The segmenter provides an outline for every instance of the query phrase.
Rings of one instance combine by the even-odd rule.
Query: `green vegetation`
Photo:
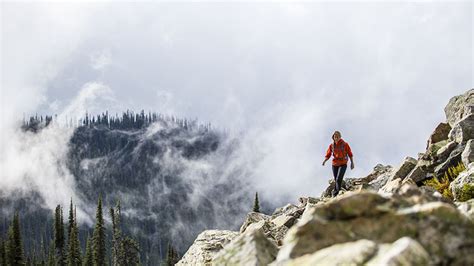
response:
[[[459,201],[466,201],[470,199],[474,198],[474,185],[472,184],[464,184],[463,188],[462,189],[459,197]]]
[[[57,205],[54,215],[54,222],[51,227],[52,231],[44,232],[45,237],[50,240],[46,246],[42,240],[39,250],[35,245],[30,253],[25,253],[21,226],[19,215],[16,211],[11,220],[6,236],[0,235],[0,266],[7,265],[44,265],[53,266],[64,265],[73,266],[108,265],[111,260],[111,265],[115,266],[130,265],[140,265],[140,251],[138,243],[133,239],[121,233],[120,226],[120,204],[117,204],[116,209],[111,208],[111,216],[113,223],[113,238],[112,247],[109,247],[106,235],[106,229],[102,213],[102,200],[99,196],[96,217],[97,219],[94,231],[94,236],[86,238],[86,250],[84,256],[82,255],[78,224],[77,219],[76,208],[71,201],[69,213],[69,221],[67,229],[67,237],[65,237],[62,209],[61,205]],[[112,248],[112,258],[108,257],[107,248]],[[173,251],[174,264],[178,261],[177,253]],[[45,248],[49,245],[49,249]]]
[[[451,191],[449,187],[451,183],[459,174],[460,173],[466,169],[463,163],[459,162],[456,166],[453,166],[447,169],[449,170],[443,176],[439,178],[435,176],[433,178],[423,182],[424,185],[432,187],[438,191],[440,193],[446,198],[453,200],[453,196]]]
[[[6,245],[6,259],[7,265],[24,265],[25,261],[23,250],[22,238],[20,232],[20,224],[19,217],[18,213],[15,213],[13,220],[9,228],[8,233],[8,239]]]
[[[254,201],[253,212],[260,212],[260,209],[258,196],[258,192],[256,192]]]
[[[102,200],[101,196],[99,196],[97,208],[96,213],[96,223],[93,234],[93,245],[92,249],[93,257],[93,264],[99,266],[106,265],[106,261],[105,232],[104,221],[102,211]]]

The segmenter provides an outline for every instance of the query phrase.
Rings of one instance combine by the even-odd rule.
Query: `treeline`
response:
[[[74,127],[85,126],[87,127],[102,126],[112,129],[140,129],[146,127],[152,123],[160,121],[168,125],[175,125],[181,128],[189,130],[208,131],[211,129],[211,123],[203,124],[198,123],[197,119],[191,120],[178,118],[174,116],[165,115],[154,112],[149,112],[146,115],[144,109],[139,113],[135,113],[132,111],[128,110],[120,116],[116,113],[115,116],[110,116],[108,112],[103,113],[95,116],[91,115],[86,112],[85,117],[79,119],[65,118],[65,121],[58,121],[68,127]],[[52,123],[57,122],[57,114],[55,117],[46,115],[46,117],[36,115],[34,116],[30,116],[28,119],[24,118],[21,127],[24,131],[29,130],[35,132],[40,129],[46,127]]]
[[[111,243],[107,245],[106,230],[103,217],[102,204],[101,198],[99,197],[96,213],[96,221],[92,236],[87,236],[85,252],[82,251],[81,244],[79,240],[79,233],[77,221],[76,208],[71,201],[66,232],[63,220],[63,213],[62,208],[59,204],[55,209],[53,235],[48,249],[42,249],[37,253],[34,252],[28,256],[24,253],[23,241],[21,232],[20,218],[18,212],[14,214],[7,233],[5,237],[0,237],[0,265],[16,266],[17,265],[46,265],[50,266],[57,265],[62,266],[66,265],[70,266],[109,265],[140,265],[140,249],[138,243],[130,237],[123,234],[121,227],[121,214],[120,203],[118,202],[115,208],[110,208],[110,215],[112,223],[111,238]]]

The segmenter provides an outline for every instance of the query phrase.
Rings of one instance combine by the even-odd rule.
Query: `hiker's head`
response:
[[[341,133],[339,131],[335,131],[332,136],[332,138],[334,141],[335,142],[339,141],[340,138],[341,140]]]

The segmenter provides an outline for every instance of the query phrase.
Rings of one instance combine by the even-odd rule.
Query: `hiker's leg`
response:
[[[342,183],[345,172],[347,168],[347,164],[345,164],[341,166],[340,165],[338,174],[337,178],[338,190],[339,191],[342,186]]]
[[[333,164],[332,168],[334,177],[334,184],[335,182],[333,193],[332,192],[333,196],[334,196],[338,194],[340,187],[337,181],[339,171],[340,167],[338,166],[334,166]]]

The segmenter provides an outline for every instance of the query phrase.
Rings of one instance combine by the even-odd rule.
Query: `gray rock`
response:
[[[300,208],[304,208],[308,203],[313,205],[318,203],[318,202],[322,200],[320,198],[310,197],[301,197],[298,199],[300,203],[298,207]]]
[[[402,183],[402,179],[396,178],[395,178],[386,183],[383,187],[378,190],[378,194],[379,193],[385,196],[389,196],[399,189]]]
[[[470,114],[457,122],[453,127],[449,133],[449,139],[456,142],[457,143],[461,144],[465,144],[469,139],[473,139],[474,137],[474,114]]]
[[[424,170],[423,169],[423,165],[417,164],[414,168],[406,177],[411,179],[415,182],[419,182],[426,179],[428,175],[428,172]]]
[[[271,216],[274,218],[281,215],[286,214],[284,215],[289,215],[293,214],[293,213],[298,211],[299,207],[293,204],[288,204],[284,206],[276,209],[275,210]]]
[[[447,121],[451,127],[468,114],[472,113],[472,109],[468,106],[474,105],[474,89],[471,89],[464,93],[464,94],[452,97],[444,109],[446,116]]]
[[[357,241],[338,244],[335,244],[310,254],[299,257],[294,259],[272,264],[272,265],[285,266],[315,265],[362,265],[377,252],[377,244],[373,241],[362,239]]]
[[[253,223],[260,222],[258,221],[264,220],[268,221],[271,220],[271,217],[267,215],[261,213],[255,212],[252,212],[248,213],[244,222],[241,227],[239,232],[242,233],[246,230],[247,227]]]
[[[284,239],[276,261],[281,262],[315,252],[331,245],[364,239],[371,240],[378,243],[393,242],[402,237],[407,236],[417,240],[430,254],[430,263],[437,264],[444,264],[451,263],[457,265],[469,264],[474,262],[474,223],[456,209],[453,205],[441,202],[431,202],[406,206],[410,202],[403,202],[397,197],[386,198],[374,192],[366,191],[359,192],[349,192],[324,204],[319,204],[304,213],[302,218],[290,229]]]
[[[391,244],[385,244],[379,245],[376,255],[367,262],[365,264],[369,266],[388,265],[429,265],[429,255],[425,249],[415,240],[409,237],[403,237]]]
[[[454,198],[457,201],[465,201],[470,199],[474,197],[474,163],[471,163],[466,170],[460,173],[451,183],[449,188],[450,188]]]
[[[287,215],[283,214],[285,215],[281,215],[275,218],[270,222],[272,222],[277,226],[285,226],[289,228],[295,223],[296,219],[294,216]]]
[[[336,244],[307,255],[302,256],[294,259],[278,263],[274,263],[270,265],[287,266],[314,265],[427,265],[429,261],[429,256],[425,249],[415,240],[408,237],[403,237],[393,243],[379,244],[371,240],[363,239],[357,241],[340,244]]]
[[[474,198],[464,202],[455,202],[456,205],[458,209],[459,210],[470,219],[474,221]]]
[[[261,230],[267,238],[267,239],[273,243],[278,246],[280,246],[284,237],[288,230],[288,227],[283,224],[278,225],[274,223],[272,221],[262,220],[258,221],[260,222],[253,223],[249,225],[243,233],[254,230]]]
[[[438,150],[436,154],[436,157],[438,161],[444,162],[448,157],[451,152],[456,148],[457,144],[456,142],[452,141],[449,142]]]
[[[275,260],[278,250],[276,246],[265,237],[264,233],[260,230],[248,230],[243,234],[234,239],[215,255],[212,261],[212,265],[256,265],[254,266],[266,265]]]
[[[368,189],[377,190],[385,184],[390,177],[393,171],[393,166],[387,165],[377,164],[373,169],[373,171],[368,175],[364,177],[358,178],[348,178],[343,180],[342,186],[344,189],[340,195],[342,195],[346,191],[358,191],[362,189]],[[330,197],[333,190],[335,184],[332,179],[328,188],[322,193],[321,198],[325,198]]]
[[[458,165],[461,161],[461,157],[465,147],[464,145],[458,145],[450,154],[446,160],[441,164],[435,167],[434,171],[434,175],[439,178],[444,176],[450,167],[454,167]]]
[[[238,236],[238,232],[231,231],[225,230],[206,230],[199,234],[194,242],[176,265],[211,265],[212,257],[216,254],[227,244],[233,239]]]
[[[451,129],[451,126],[447,123],[440,123],[435,129],[428,139],[427,148],[431,145],[448,139],[448,135]]]
[[[461,155],[461,159],[464,165],[467,166],[472,162],[474,161],[474,139],[473,141],[472,139],[468,141],[464,150]]]
[[[390,179],[400,179],[402,180],[413,170],[417,163],[417,160],[411,157],[407,156],[399,167],[395,170],[392,178]]]

